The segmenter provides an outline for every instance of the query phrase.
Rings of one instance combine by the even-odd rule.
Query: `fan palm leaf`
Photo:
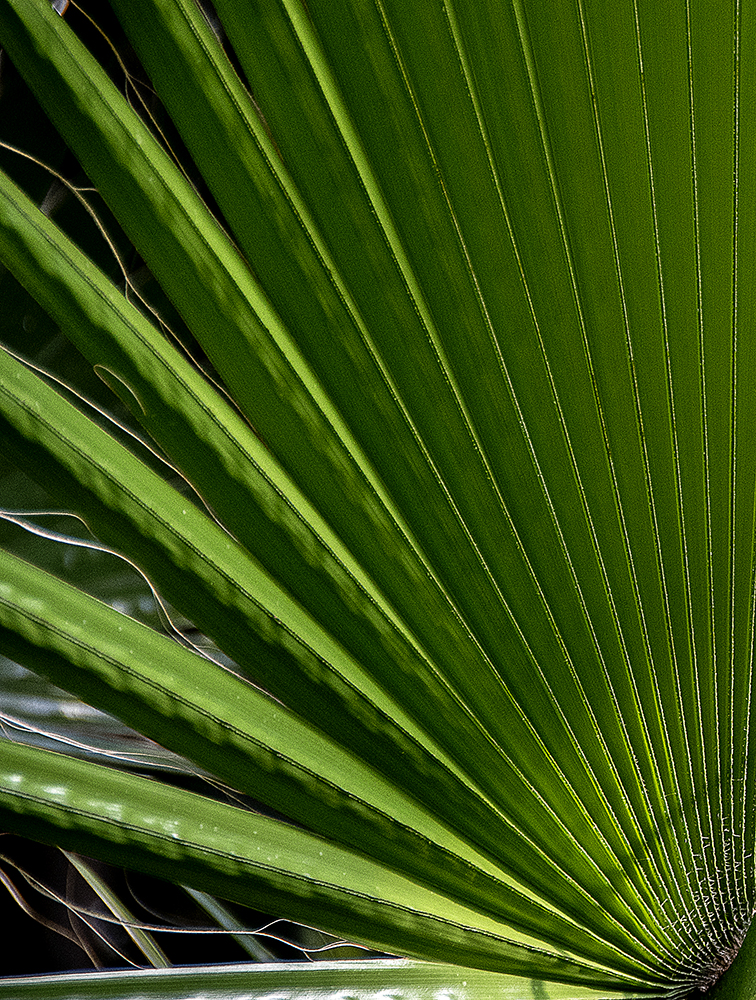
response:
[[[218,1],[211,19],[191,0],[113,0],[112,5],[161,102],[160,118],[139,113],[64,19],[44,0],[0,0],[0,41],[170,303],[172,334],[9,177],[0,176],[0,258],[133,415],[146,439],[129,438],[11,349],[0,355],[0,439],[5,457],[41,482],[62,509],[75,511],[102,544],[125,555],[223,654],[209,660],[6,551],[0,554],[1,650],[285,817],[277,820],[111,767],[7,741],[0,752],[0,811],[5,828],[268,909],[397,954],[466,967],[475,995],[678,996],[712,985],[737,954],[754,913],[752,740],[756,471],[752,264],[756,234],[756,22],[748,4],[487,0]],[[746,946],[725,987],[747,997]]]

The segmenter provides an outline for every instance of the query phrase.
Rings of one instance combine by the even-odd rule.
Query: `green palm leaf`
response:
[[[153,444],[129,437],[10,350],[0,355],[1,452],[145,574],[159,594],[218,646],[221,661],[208,660],[9,552],[0,553],[1,650],[290,820],[270,819],[155,780],[8,741],[0,754],[0,811],[4,828],[276,912],[399,955],[460,966],[386,965],[384,986],[413,991],[416,974],[478,996],[681,996],[712,984],[737,954],[753,915],[754,778],[751,774],[756,377],[751,331],[756,135],[753,13],[743,4],[511,0],[217,2],[218,33],[192,0],[113,0],[113,7],[161,102],[162,128],[141,117],[72,29],[44,0],[0,0],[0,42],[159,285],[174,336],[112,279],[112,268],[36,206],[40,196],[0,175],[0,258],[125,406]],[[721,995],[748,996],[748,945]],[[92,987],[114,997],[144,988],[137,975]],[[306,972],[278,970],[294,991],[319,988]],[[153,974],[154,991],[182,989],[172,970]],[[374,989],[376,973],[360,965],[354,989]],[[4,316],[8,344],[20,343],[11,308]]]

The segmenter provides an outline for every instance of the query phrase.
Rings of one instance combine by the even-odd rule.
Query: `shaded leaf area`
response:
[[[472,995],[573,996],[682,996],[712,984],[735,957],[753,916],[752,676],[756,491],[753,294],[756,25],[749,7],[698,0],[675,10],[642,0],[506,3],[499,0],[217,2],[213,11],[186,0],[116,0],[95,27],[80,10],[63,20],[43,0],[0,3],[3,78],[17,110],[8,137],[25,138],[21,110],[38,102],[50,120],[29,149],[69,175],[73,185],[22,169],[6,149],[0,176],[3,353],[0,357],[0,442],[8,487],[30,498],[4,531],[0,565],[0,650],[166,750],[152,777],[89,754],[53,754],[30,739],[7,741],[0,757],[0,813],[6,829],[304,923],[382,951],[458,966],[439,989],[470,970]],[[158,768],[186,761],[192,781],[172,781]],[[212,795],[195,776],[219,782],[240,799]],[[13,469],[39,482],[47,503]]]
[[[115,969],[198,965],[228,965],[248,962],[343,961],[365,958],[366,950],[343,944],[320,932],[274,919],[249,907],[227,907],[212,920],[206,898],[195,898],[180,886],[122,870],[5,835],[2,839],[2,906],[9,934],[3,965],[4,976],[67,972],[82,969]],[[24,944],[31,938],[35,943],[33,963]],[[235,932],[228,925],[232,919],[236,921]]]

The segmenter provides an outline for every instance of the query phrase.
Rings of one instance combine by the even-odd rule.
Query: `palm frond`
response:
[[[144,438],[133,438],[51,380],[23,349],[0,354],[0,438],[4,457],[42,483],[60,509],[75,511],[100,543],[123,554],[221,653],[213,660],[139,623],[8,551],[0,553],[1,650],[286,818],[271,818],[114,768],[7,741],[0,752],[0,814],[6,828],[241,901],[266,899],[279,913],[394,953],[501,975],[474,990],[509,989],[511,975],[567,985],[553,996],[678,995],[711,985],[737,954],[754,911],[753,689],[756,360],[752,337],[756,124],[755,20],[748,5],[578,0],[328,0],[217,0],[212,20],[191,0],[111,0],[146,77],[123,94],[118,60],[106,67],[45,0],[0,0],[0,41],[113,217],[110,253],[129,241],[160,288],[163,322],[81,240],[4,173],[0,178],[0,259],[121,402]]]

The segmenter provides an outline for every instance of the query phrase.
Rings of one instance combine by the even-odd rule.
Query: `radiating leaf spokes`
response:
[[[756,461],[751,327],[756,23],[742,5],[559,2],[344,0],[216,4],[233,60],[192,0],[114,0],[113,6],[219,215],[213,215],[181,169],[68,26],[44,2],[1,0],[0,39],[180,316],[230,393],[235,407],[9,182],[1,182],[1,259],[77,345],[214,514],[215,521],[9,354],[2,361],[0,432],[6,455],[53,487],[104,541],[134,560],[166,598],[232,658],[242,678],[167,647],[8,556],[0,619],[7,648],[325,839],[322,856],[312,834],[272,825],[269,839],[292,847],[286,864],[256,863],[254,833],[220,872],[215,851],[182,826],[181,848],[151,831],[148,786],[125,787],[140,833],[139,865],[176,871],[184,851],[196,883],[234,895],[233,870],[246,885],[262,884],[293,917],[321,908],[325,925],[398,951],[553,979],[662,993],[707,984],[737,948],[753,914],[752,639]],[[122,856],[126,822],[113,823],[114,802],[59,808],[52,790],[14,795],[9,771],[5,798],[8,821]],[[158,785],[159,795],[192,825],[190,800]],[[13,771],[25,788],[38,762],[32,754]],[[70,768],[71,789],[105,781]]]

